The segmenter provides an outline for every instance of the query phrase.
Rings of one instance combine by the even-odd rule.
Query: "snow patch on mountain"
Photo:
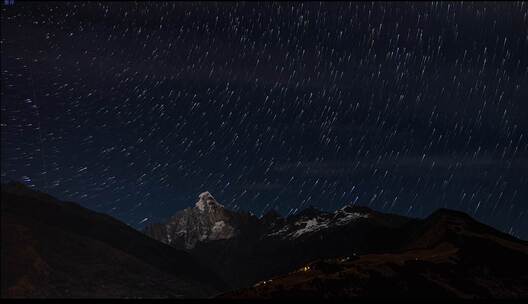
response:
[[[343,226],[360,219],[365,219],[369,217],[369,214],[355,211],[351,211],[349,207],[344,207],[331,214],[321,214],[313,217],[309,216],[304,216],[292,223],[284,225],[277,230],[267,234],[266,237],[280,237],[283,239],[295,239],[304,235],[327,229],[332,227]]]
[[[304,225],[304,227],[289,234],[290,239],[291,238],[297,238],[304,234],[314,232],[327,228],[329,223],[325,220],[314,218],[313,219],[309,219],[304,221],[299,221],[295,223],[295,226],[300,226]]]
[[[217,221],[212,228],[209,236],[209,240],[228,239],[234,236],[235,231],[233,227],[223,221]]]
[[[203,212],[210,209],[219,208],[223,208],[224,206],[216,201],[212,195],[211,196],[210,192],[207,191],[202,193],[199,196],[199,200],[195,203],[195,207],[199,209],[199,210]]]
[[[289,229],[289,227],[287,226],[283,226],[283,227],[279,229],[276,231],[272,232],[266,235],[269,237],[273,237],[282,235],[287,233]]]
[[[369,216],[370,215],[356,212],[353,212],[349,213],[345,213],[345,215],[336,219],[335,224],[339,226],[348,224],[349,222],[362,218],[368,218]]]

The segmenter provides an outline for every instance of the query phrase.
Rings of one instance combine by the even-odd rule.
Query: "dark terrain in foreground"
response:
[[[214,294],[225,287],[213,273],[204,268],[188,253],[178,250],[152,239],[109,216],[86,209],[74,203],[59,201],[48,195],[33,191],[20,184],[13,184],[2,185],[1,203],[1,298],[11,297],[39,298],[88,297],[107,298],[206,297]]]
[[[364,207],[346,206],[332,213],[309,209],[287,218],[270,213],[263,217],[227,210],[209,195],[201,196],[196,208],[189,208],[176,215],[168,222],[150,228],[152,238],[106,215],[92,211],[70,202],[64,202],[16,183],[2,185],[1,218],[1,298],[23,297],[28,298],[159,298],[210,297],[247,299],[256,298],[458,298],[528,298],[528,242],[515,238],[476,221],[465,213],[441,209],[424,219],[415,219],[377,212]],[[195,235],[197,225],[201,232]]]

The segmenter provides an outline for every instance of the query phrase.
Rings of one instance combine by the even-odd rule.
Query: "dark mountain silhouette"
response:
[[[188,253],[178,250],[152,239],[107,215],[88,210],[75,203],[60,201],[46,194],[31,190],[20,183],[2,184],[1,203],[2,235],[1,242],[1,297],[202,297],[211,296],[226,287],[217,276],[205,268]]]

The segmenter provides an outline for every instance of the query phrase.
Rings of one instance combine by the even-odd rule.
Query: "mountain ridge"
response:
[[[196,242],[193,247],[184,248],[221,275],[233,290],[246,287],[284,273],[288,273],[314,260],[344,256],[360,256],[372,254],[404,254],[414,250],[428,249],[447,243],[458,249],[466,246],[465,242],[481,242],[474,235],[485,234],[497,246],[505,242],[521,243],[523,249],[526,243],[477,221],[464,212],[447,209],[438,209],[425,218],[421,219],[380,212],[355,204],[348,204],[332,212],[321,211],[314,208],[308,208],[286,217],[281,217],[277,212],[267,213],[260,217],[250,216],[253,225],[233,225],[235,232],[230,237],[221,239],[206,239]],[[231,223],[235,223],[238,213],[230,211]],[[490,262],[482,260],[483,264]]]
[[[173,222],[158,224],[159,236],[154,229],[139,232],[108,215],[89,210],[76,203],[58,200],[48,194],[16,184],[2,185],[2,297],[210,297],[248,299],[259,298],[355,298],[398,297],[520,298],[528,296],[528,243],[477,221],[466,213],[448,209],[438,209],[422,220],[380,212],[353,203],[331,212],[309,208],[283,218],[274,209],[259,217],[249,213],[228,210],[208,192],[202,192],[194,206],[180,211],[170,218]]]
[[[41,196],[40,192],[22,188],[18,185],[2,185],[2,249],[2,297],[179,297],[204,297],[213,295],[223,288],[224,284],[215,273],[210,271],[188,253],[158,242],[110,216],[87,209],[77,204],[57,200],[49,196]]]

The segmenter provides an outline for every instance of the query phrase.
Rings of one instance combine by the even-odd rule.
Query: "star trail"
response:
[[[513,235],[528,239],[528,5],[524,2],[279,2],[198,3],[194,2],[17,2],[1,7],[1,181],[16,180],[61,198],[112,215],[139,229],[196,203],[198,193],[209,190],[224,206],[260,215],[272,208],[287,216],[311,205],[329,211],[350,203],[367,206],[376,210],[423,218],[439,207],[462,210],[481,221]]]

